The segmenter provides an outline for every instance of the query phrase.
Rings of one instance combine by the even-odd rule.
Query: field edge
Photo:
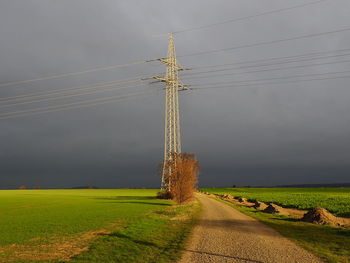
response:
[[[129,222],[127,226],[122,229],[100,237],[92,243],[89,249],[67,261],[60,261],[60,263],[94,263],[98,262],[111,263],[121,262],[126,263],[142,263],[153,262],[166,263],[175,262],[181,258],[182,252],[190,236],[194,227],[198,223],[201,206],[197,199],[195,199],[184,205],[173,205],[163,210],[157,210],[153,211],[142,218]]]
[[[215,197],[209,197],[222,202],[243,213],[256,219],[262,223],[272,228],[282,235],[320,258],[326,262],[331,263],[350,263],[350,250],[346,248],[350,246],[350,230],[340,228],[336,227],[317,225],[298,221],[285,216],[273,214],[269,214],[250,208],[236,205],[231,202]]]

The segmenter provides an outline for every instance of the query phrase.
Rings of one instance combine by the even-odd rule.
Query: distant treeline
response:
[[[325,188],[330,187],[328,188],[337,187],[350,187],[350,183],[332,183],[328,184],[299,184],[279,185],[272,185],[268,186],[268,185],[263,186],[251,185],[232,185],[231,188]],[[226,188],[224,187],[210,187],[213,188]]]
[[[350,183],[334,183],[330,184],[303,184],[285,185],[279,185],[274,187],[280,187],[289,188],[287,187],[296,188],[314,188],[331,187],[350,187]]]
[[[73,189],[99,189],[99,187],[91,185],[87,185],[89,186],[77,186],[71,188]]]

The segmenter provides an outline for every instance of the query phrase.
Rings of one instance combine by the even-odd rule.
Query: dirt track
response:
[[[282,236],[274,230],[268,227],[254,219],[240,212],[225,204],[198,193],[198,198],[202,204],[203,210],[199,224],[195,228],[193,234],[180,262],[181,263],[193,263],[198,262],[202,263],[211,262],[219,263],[224,262],[244,262],[265,263],[269,262],[280,263],[305,263],[324,262],[313,255]]]

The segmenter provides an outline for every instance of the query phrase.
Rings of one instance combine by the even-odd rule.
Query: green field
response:
[[[316,207],[321,207],[326,209],[338,216],[350,217],[350,188],[201,188],[202,191],[218,194],[230,194],[235,197],[244,197],[254,201],[272,202],[287,207],[292,207],[302,209],[308,209]]]
[[[194,220],[189,214],[193,214],[198,208],[198,204],[183,206],[174,205],[172,201],[155,199],[156,190],[142,189],[119,189],[113,190],[88,189],[84,190],[0,190],[0,262],[66,262],[69,258],[71,262],[168,262],[177,257],[184,240]],[[164,253],[165,247],[170,248]]]

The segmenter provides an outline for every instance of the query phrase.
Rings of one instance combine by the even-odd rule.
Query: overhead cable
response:
[[[298,36],[280,39],[268,41],[260,42],[249,44],[231,47],[219,49],[215,49],[211,50],[192,53],[178,56],[179,57],[188,57],[202,55],[210,54],[219,52],[235,50],[246,48],[269,45],[273,44],[286,42],[294,40],[304,39],[322,36],[333,34],[350,31],[350,27],[346,28],[335,30],[317,33],[309,34]]]
[[[327,0],[317,0],[319,1],[315,1],[297,5],[292,6],[283,8],[275,9],[259,13],[252,15],[236,18],[230,19],[223,21],[204,25],[185,29],[172,32],[174,33],[172,34],[177,34],[187,32],[195,31],[197,30],[209,28],[217,26],[224,24],[232,23],[259,17],[276,13],[287,11],[294,9],[305,7],[318,4],[322,2],[329,1]]]
[[[150,90],[145,92],[141,92],[112,96],[107,97],[109,98],[103,98],[81,101],[55,106],[44,107],[28,110],[11,112],[4,114],[0,114],[0,120],[16,117],[46,113],[60,111],[68,110],[72,109],[88,107],[109,103],[117,101],[121,101],[136,97],[150,94],[159,92],[159,90]]]
[[[0,103],[12,101],[20,101],[32,98],[38,98],[45,97],[53,95],[68,93],[82,90],[86,90],[104,87],[106,86],[119,84],[123,84],[141,81],[141,76],[140,78],[136,78],[123,80],[110,81],[106,82],[100,82],[92,84],[82,85],[72,87],[68,88],[61,88],[53,90],[48,91],[36,92],[31,93],[22,95],[11,96],[0,98]]]
[[[138,62],[134,62],[125,64],[114,65],[112,66],[98,67],[91,69],[86,70],[77,72],[73,72],[61,74],[50,75],[38,78],[10,82],[0,83],[0,87],[11,86],[16,85],[33,82],[44,80],[54,79],[79,75],[95,72],[109,70],[126,67],[134,65],[137,65],[142,64],[147,62],[145,61],[136,61]]]
[[[245,74],[256,73],[273,71],[277,71],[291,69],[295,69],[308,67],[321,66],[333,64],[350,63],[350,60],[344,60],[340,61],[335,61],[320,63],[315,63],[303,65],[298,65],[286,67],[282,67],[265,69],[249,71],[241,72],[234,72],[225,74],[209,75],[208,77],[221,76],[236,75]],[[229,68],[225,69],[221,69],[209,71],[191,73],[191,75],[186,75],[181,77],[183,78],[192,77],[193,75],[197,75],[210,73],[217,72],[228,71],[237,69],[238,68],[231,69],[233,68]],[[203,78],[204,78],[208,76],[203,76]]]
[[[301,55],[285,57],[278,57],[266,59],[253,60],[249,61],[231,63],[212,65],[199,66],[191,67],[191,70],[195,70],[205,68],[215,68],[227,66],[231,66],[245,64],[253,64],[253,65],[242,66],[238,67],[239,69],[244,68],[267,66],[279,64],[284,64],[300,62],[308,61],[325,59],[330,58],[335,58],[349,56],[350,54],[350,53],[344,53],[346,54],[342,54],[323,56],[311,56]],[[264,62],[274,61],[277,60],[282,60],[268,64],[256,64],[254,65],[253,63]],[[187,74],[191,74],[191,71],[184,73]],[[300,59],[296,59],[300,57],[302,58]],[[313,53],[308,53],[311,54]]]
[[[286,81],[274,82],[256,83],[248,84],[232,85],[216,86],[200,88],[193,88],[191,89],[195,90],[216,89],[227,88],[244,87],[253,86],[259,86],[264,85],[264,86],[268,85],[285,84],[300,83],[305,82],[322,81],[327,80],[342,79],[346,79],[350,78],[350,74],[346,76],[331,77],[323,78],[308,79],[302,80],[294,80]],[[232,84],[235,84],[235,82],[232,82]]]
[[[6,107],[10,107],[19,105],[34,104],[32,103],[44,102],[48,101],[66,99],[71,98],[79,96],[83,96],[104,92],[118,90],[120,90],[128,88],[135,88],[141,86],[145,86],[143,85],[145,84],[141,83],[140,84],[131,86],[125,86],[119,87],[121,86],[113,87],[116,86],[112,84],[107,86],[100,86],[101,89],[96,90],[88,92],[83,92],[71,94],[65,94],[57,96],[49,97],[41,99],[37,99],[26,101],[17,102],[13,103],[0,105],[0,108]]]
[[[326,72],[320,73],[306,74],[296,75],[279,77],[269,78],[255,79],[238,81],[234,81],[234,83],[257,82],[260,81],[281,80],[282,79],[299,78],[315,76],[331,75],[338,74],[350,73],[350,70],[345,70],[347,71]],[[227,81],[229,82],[208,83],[202,84],[196,84],[190,85],[191,87],[196,86],[211,85],[215,85],[228,84],[233,82],[231,81]]]

